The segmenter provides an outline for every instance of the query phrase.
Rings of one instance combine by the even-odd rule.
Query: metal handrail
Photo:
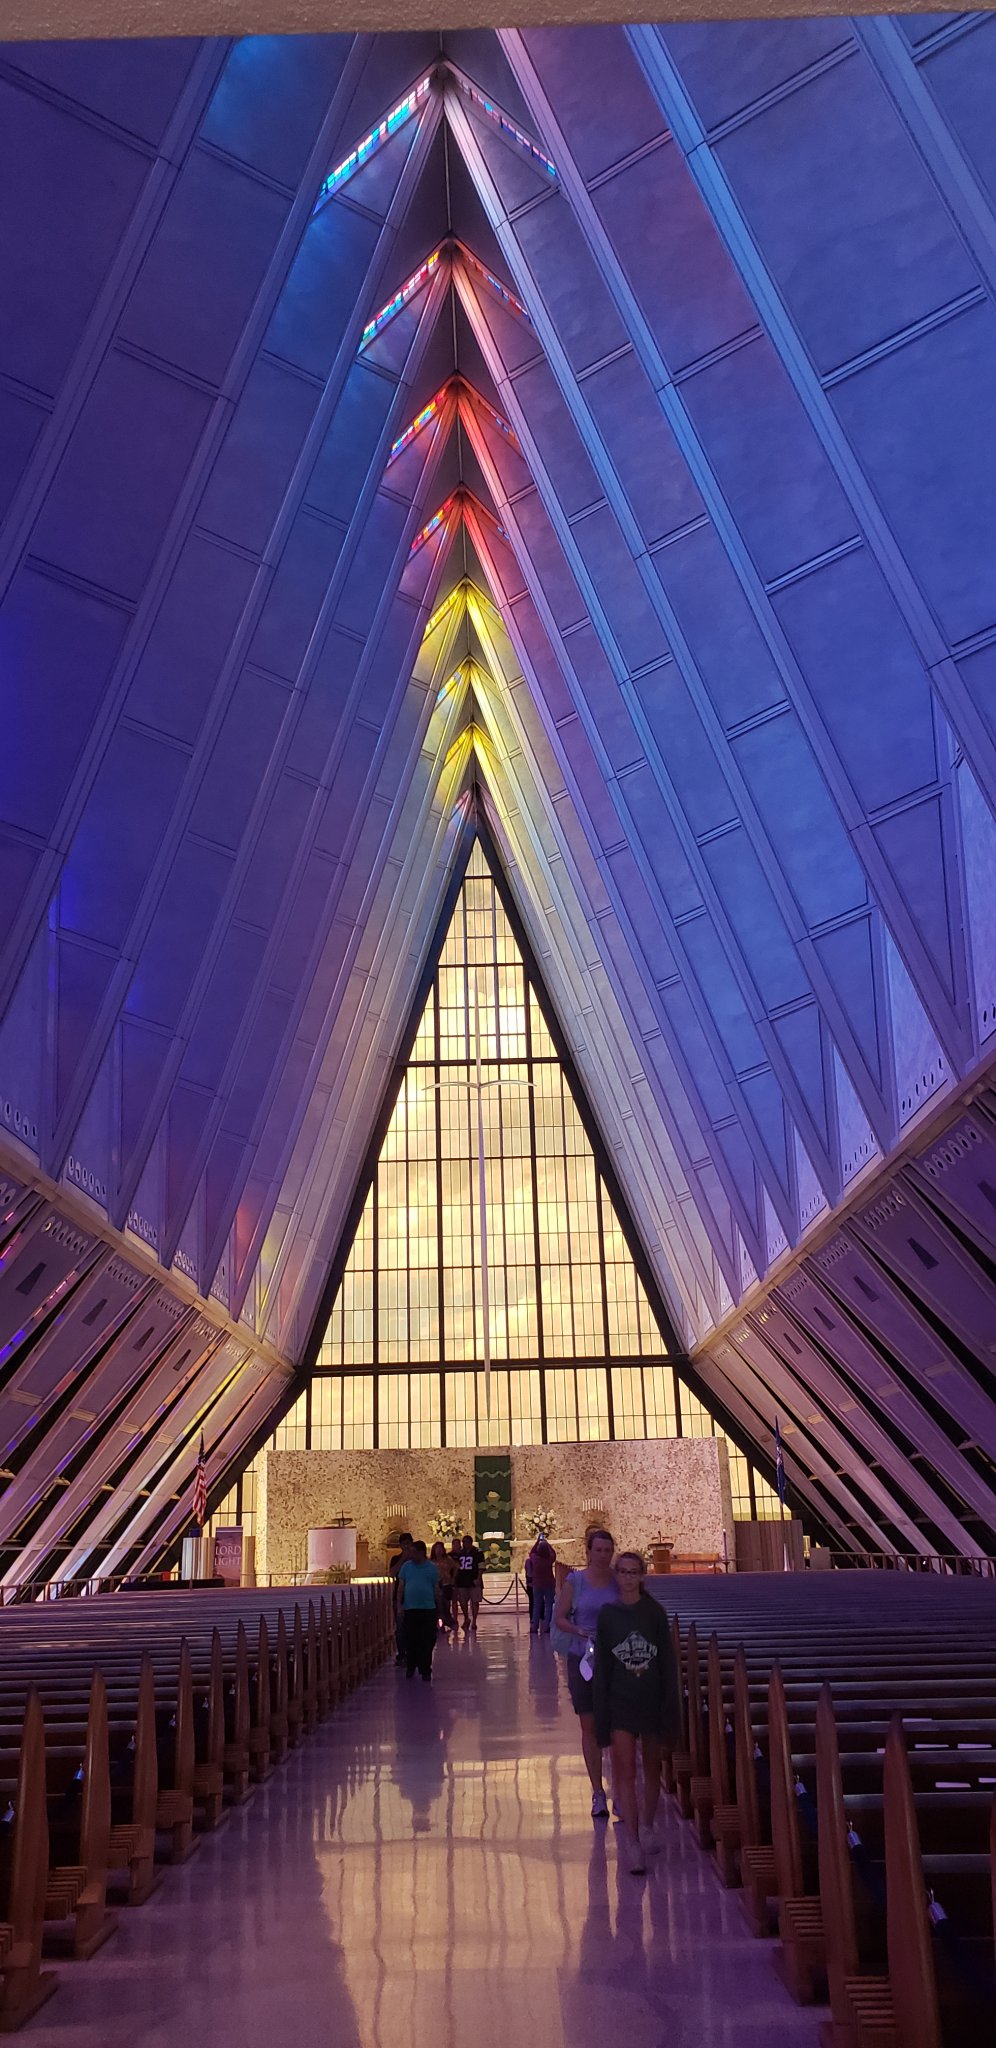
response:
[[[920,1575],[996,1578],[996,1559],[983,1556],[966,1556],[958,1553],[910,1554],[887,1552],[847,1552],[831,1551],[831,1565],[832,1569],[862,1569],[883,1570]]]
[[[106,1577],[95,1576],[78,1579],[26,1579],[0,1586],[0,1607],[33,1602],[49,1602],[61,1599],[89,1597],[119,1590],[129,1582],[124,1576]]]

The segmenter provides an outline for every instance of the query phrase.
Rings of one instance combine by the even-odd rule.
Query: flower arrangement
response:
[[[446,1542],[451,1541],[463,1533],[463,1524],[461,1518],[452,1510],[438,1508],[429,1519],[429,1528],[435,1540]]]
[[[556,1527],[556,1518],[552,1511],[542,1506],[536,1508],[523,1514],[522,1519],[525,1529],[535,1541],[541,1534],[549,1539]]]
[[[353,1575],[352,1568],[347,1564],[340,1562],[335,1562],[310,1574],[310,1583],[317,1585],[347,1585],[351,1583]]]

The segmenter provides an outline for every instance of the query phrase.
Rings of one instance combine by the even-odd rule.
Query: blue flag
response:
[[[786,1501],[784,1458],[778,1419],[776,1415],[774,1427],[775,1453],[776,1487],[780,1505],[784,1508]]]

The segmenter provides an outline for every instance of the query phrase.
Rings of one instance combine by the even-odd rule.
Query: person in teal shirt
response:
[[[417,1670],[424,1682],[430,1682],[433,1652],[435,1646],[440,1599],[440,1582],[438,1568],[428,1557],[425,1541],[414,1543],[412,1556],[400,1566],[397,1577],[399,1612],[402,1626],[402,1641],[407,1677],[411,1680]]]

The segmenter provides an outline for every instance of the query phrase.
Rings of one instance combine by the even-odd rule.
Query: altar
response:
[[[257,1500],[258,1571],[277,1580],[308,1571],[310,1532],[341,1522],[356,1530],[357,1545],[365,1545],[372,1571],[384,1567],[401,1526],[431,1543],[433,1519],[441,1513],[455,1516],[464,1531],[475,1535],[488,1557],[488,1538],[509,1523],[511,1539],[494,1568],[518,1569],[533,1539],[527,1520],[541,1510],[551,1519],[551,1540],[566,1563],[582,1559],[585,1530],[595,1521],[609,1527],[620,1546],[646,1551],[661,1537],[678,1553],[734,1559],[735,1543],[727,1452],[724,1441],[711,1437],[516,1446],[503,1453],[453,1449],[350,1451],[268,1451],[260,1461]],[[511,1514],[487,1510],[488,1496],[476,1497],[477,1459],[508,1458],[511,1482]]]

